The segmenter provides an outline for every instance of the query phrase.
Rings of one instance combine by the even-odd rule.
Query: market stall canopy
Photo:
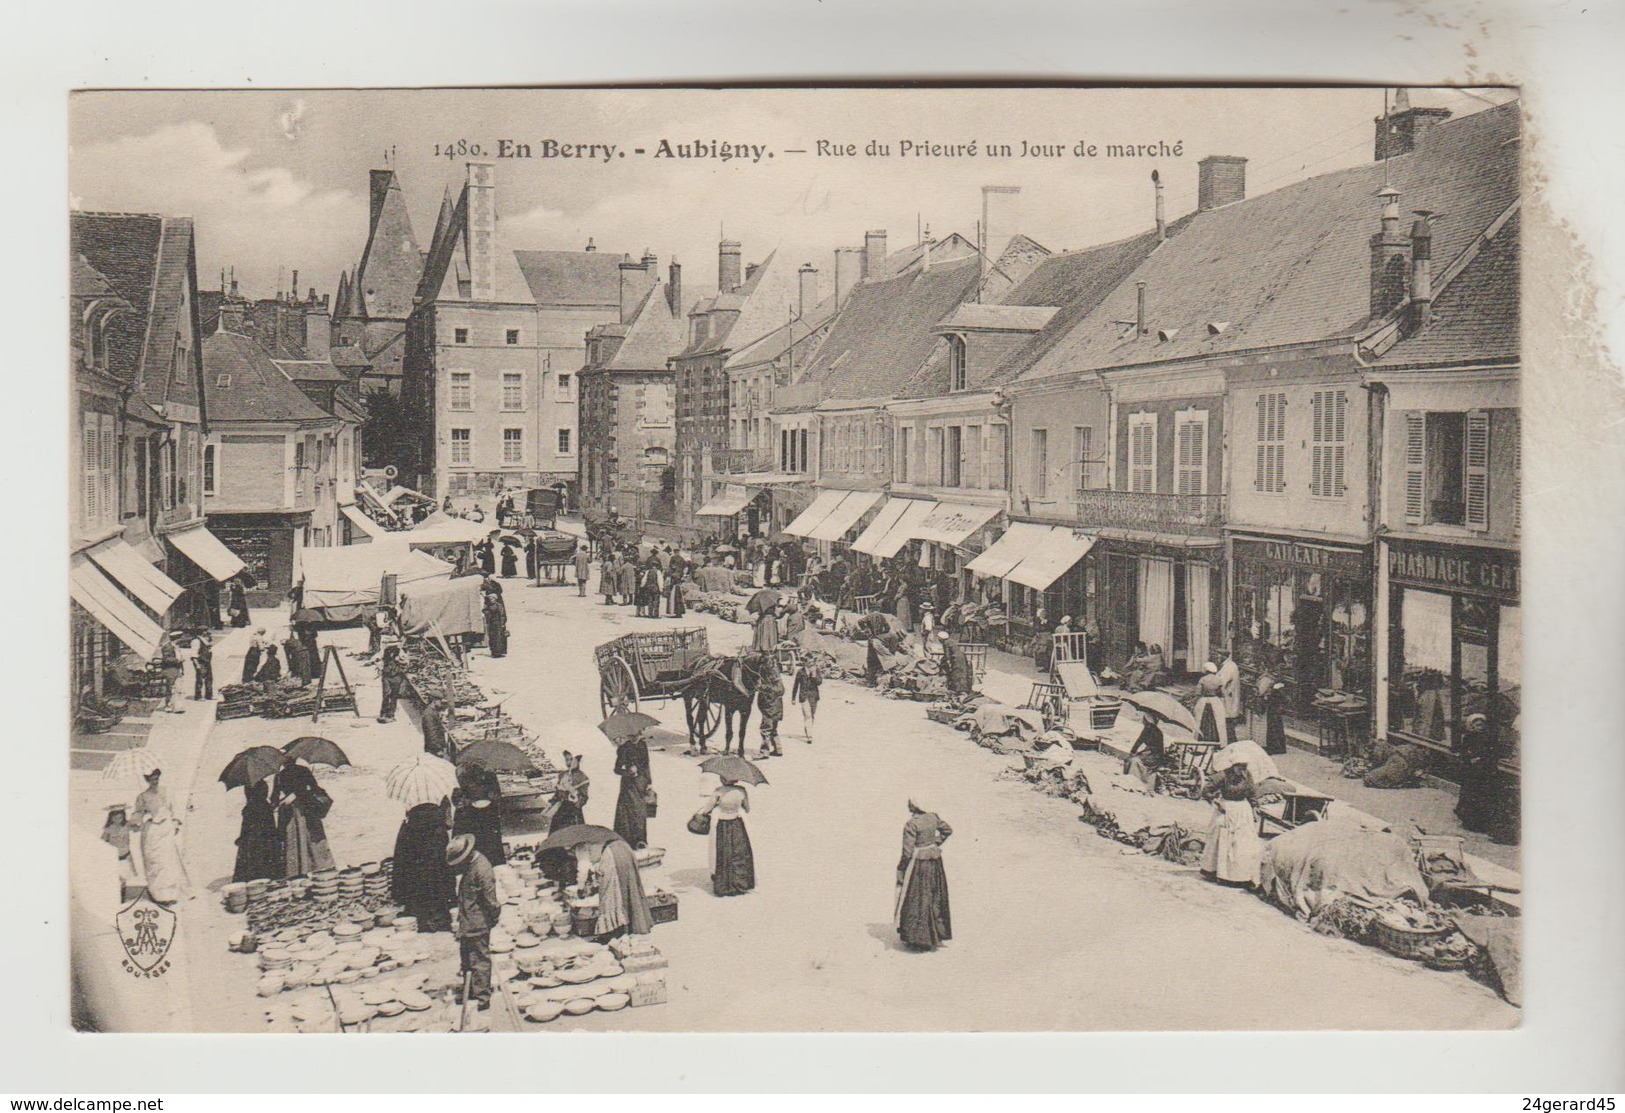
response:
[[[494,531],[492,527],[466,519],[448,517],[436,522],[423,524],[397,536],[403,536],[413,545],[468,543],[477,543],[484,540]]]
[[[968,563],[967,569],[977,576],[988,578],[1004,578],[1032,552],[1041,541],[1055,527],[1025,522],[1013,522],[1000,538],[991,546]]]
[[[1032,547],[1018,565],[1004,577],[1012,582],[1040,591],[1045,590],[1084,557],[1094,545],[1093,538],[1077,535],[1068,527],[1054,527],[1046,534],[1035,539]]]
[[[89,549],[85,554],[109,576],[133,595],[152,611],[161,616],[169,609],[184,590],[131,546],[120,538],[113,538]]]
[[[385,506],[392,506],[395,502],[404,498],[412,502],[434,504],[434,500],[414,490],[400,485],[395,485],[380,499]]]
[[[697,516],[706,517],[730,517],[737,514],[747,506],[755,495],[750,488],[730,484],[697,511]]]
[[[355,504],[340,506],[341,513],[367,537],[373,539],[387,537],[390,531],[367,515]]]
[[[913,538],[957,547],[989,520],[999,513],[998,507],[945,501],[939,503],[914,531]]]
[[[436,634],[445,637],[484,632],[485,628],[482,607],[481,579],[476,576],[466,576],[419,586],[404,593],[400,612],[401,628],[406,634],[421,636]]]
[[[806,536],[813,539],[832,542],[840,540],[858,521],[861,517],[883,497],[879,491],[858,490],[847,492],[838,506]]]
[[[431,580],[450,580],[452,566],[427,554],[414,550],[398,535],[366,545],[330,547],[303,547],[295,550],[297,577],[303,585],[302,605],[313,608],[325,608],[373,604],[377,602],[383,575],[394,574],[400,586]]]
[[[798,537],[810,537],[813,531],[844,499],[849,492],[835,490],[825,490],[818,493],[813,502],[785,527],[785,532]]]
[[[189,558],[218,582],[226,582],[245,570],[246,566],[243,560],[228,548],[204,526],[200,525],[167,535],[167,539]]]
[[[857,551],[873,555],[875,547],[889,533],[908,506],[909,500],[893,498],[883,504],[875,516],[855,540],[852,547]]]
[[[132,600],[124,594],[84,555],[74,555],[70,567],[70,597],[93,616],[123,644],[147,661],[157,656],[164,634],[162,628]]]
[[[895,500],[904,503],[902,511],[889,531],[865,551],[879,558],[893,558],[908,541],[916,537],[916,531],[931,514],[938,504],[932,500],[917,499],[913,500]]]

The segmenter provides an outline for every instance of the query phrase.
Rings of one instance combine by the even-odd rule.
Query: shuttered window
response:
[[[1314,391],[1312,398],[1311,493],[1319,498],[1341,498],[1346,492],[1346,440],[1347,396],[1345,391]]]
[[[1521,533],[1521,427],[1520,416],[1515,410],[1510,416],[1510,432],[1513,440],[1512,453],[1512,492],[1513,528],[1515,533]]]
[[[1488,412],[1476,411],[1468,414],[1466,420],[1463,482],[1464,524],[1470,529],[1483,532],[1489,528],[1489,489],[1490,421]]]
[[[88,413],[83,418],[83,442],[82,483],[86,526],[92,529],[99,525],[101,513],[100,490],[100,430],[99,415]]]
[[[1048,458],[1047,429],[1031,429],[1033,484],[1033,495],[1037,498],[1048,498]]]
[[[1129,456],[1130,490],[1134,492],[1154,493],[1156,489],[1156,455],[1157,415],[1153,413],[1130,414],[1129,423]]]
[[[1424,522],[1426,461],[1426,414],[1417,412],[1406,412],[1404,416],[1405,440],[1404,473],[1404,516],[1407,524],[1419,525]]]
[[[1180,495],[1204,495],[1206,491],[1207,429],[1207,411],[1187,411],[1176,415],[1176,449],[1175,492]]]
[[[1254,488],[1261,493],[1282,493],[1285,488],[1284,470],[1286,397],[1284,393],[1266,393],[1259,396],[1257,402],[1257,426]]]

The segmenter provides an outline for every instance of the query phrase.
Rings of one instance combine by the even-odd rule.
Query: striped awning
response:
[[[750,488],[734,485],[726,485],[722,491],[706,503],[696,513],[699,517],[731,517],[743,510],[752,500],[754,493]]]
[[[840,504],[808,534],[813,539],[832,542],[840,540],[883,496],[879,491],[858,490],[846,492]]]
[[[229,549],[205,527],[201,525],[168,535],[166,539],[217,581],[224,583],[245,570],[246,566],[242,559]]]
[[[90,549],[86,554],[100,569],[157,615],[163,616],[182,593],[184,589],[122,539],[114,538]]]
[[[813,531],[844,499],[848,492],[837,490],[825,490],[819,492],[812,503],[785,527],[785,532],[798,537],[810,537]]]
[[[157,656],[164,633],[161,627],[111,581],[83,554],[72,557],[70,568],[70,598],[89,613],[130,650],[148,660]]]

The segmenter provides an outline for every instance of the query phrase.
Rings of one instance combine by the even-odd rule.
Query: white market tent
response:
[[[412,545],[467,543],[473,544],[482,541],[497,530],[495,526],[460,518],[445,518],[439,521],[419,525],[396,536],[403,537]]]
[[[449,580],[453,571],[452,566],[425,553],[413,550],[408,542],[397,533],[364,546],[304,547],[295,550],[295,581],[303,585],[302,606],[309,608],[328,608],[372,605],[378,602],[381,583],[385,574],[395,574],[398,585]]]

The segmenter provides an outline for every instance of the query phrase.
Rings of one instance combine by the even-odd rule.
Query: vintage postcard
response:
[[[1520,236],[1523,109],[1516,88],[858,88],[85,91],[70,103],[71,936],[73,1024],[86,1032],[890,1032],[1513,1029],[1522,1010]]]

